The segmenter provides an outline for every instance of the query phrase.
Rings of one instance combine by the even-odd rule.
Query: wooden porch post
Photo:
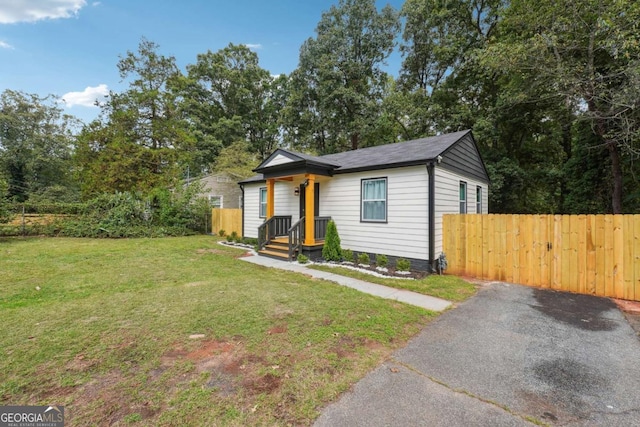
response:
[[[267,179],[267,199],[266,214],[266,218],[268,219],[274,216],[274,201],[275,179]]]
[[[315,175],[311,174],[306,174],[305,176],[307,183],[305,190],[305,236],[304,245],[311,245],[315,244],[315,208],[314,204],[315,200]]]

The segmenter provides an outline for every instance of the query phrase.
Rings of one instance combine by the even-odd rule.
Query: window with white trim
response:
[[[476,213],[481,214],[482,212],[482,188],[481,186],[477,186],[476,195]]]
[[[460,214],[466,214],[467,212],[467,183],[463,181],[460,181],[459,186],[459,198]]]
[[[376,178],[374,179],[363,179],[361,185],[361,221],[366,222],[387,222],[387,178]]]
[[[259,190],[259,217],[262,218],[266,218],[267,210],[267,188],[262,186]]]
[[[212,208],[222,208],[223,206],[223,196],[221,195],[209,195],[209,202]]]

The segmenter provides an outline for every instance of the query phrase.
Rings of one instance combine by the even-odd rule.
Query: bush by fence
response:
[[[9,209],[12,217],[7,224],[0,224],[0,236],[32,235],[83,237],[148,237],[177,236],[207,232],[210,212],[209,203],[204,199],[196,199],[193,191],[188,189],[172,192],[165,189],[160,189],[144,196],[128,192],[100,195],[84,203],[33,203],[15,204]]]

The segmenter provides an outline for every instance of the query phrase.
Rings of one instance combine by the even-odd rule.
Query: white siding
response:
[[[253,183],[244,185],[244,232],[245,237],[258,238],[258,227],[263,223],[264,219],[259,217],[259,189],[262,187],[267,187],[265,183]]]
[[[294,188],[300,184],[294,180],[293,182],[285,181],[277,181],[275,184],[275,191],[274,202],[275,206],[274,211],[274,215],[279,216],[292,216],[292,224],[299,219],[299,197],[294,195]]]
[[[435,167],[435,184],[436,188],[435,203],[435,212],[436,216],[435,231],[435,258],[439,256],[442,250],[442,238],[443,234],[442,223],[442,215],[451,213],[456,214],[460,213],[459,186],[461,180],[467,183],[467,212],[470,214],[476,213],[476,192],[478,186],[482,187],[482,205],[483,213],[488,213],[488,184],[462,175],[457,174],[441,167]]]
[[[341,240],[341,246],[356,251],[420,259],[428,259],[427,219],[428,199],[428,178],[426,166],[398,168],[347,174],[334,176],[331,180],[321,185],[320,196],[320,216],[331,216],[336,223]],[[360,222],[361,179],[387,177],[387,223]]]
[[[320,183],[320,216],[331,216],[336,223],[343,247],[357,251],[428,260],[428,175],[426,166],[416,166],[336,175],[331,178],[321,178]],[[482,186],[482,213],[487,213],[489,188],[487,184],[455,173],[441,167],[435,167],[435,194],[435,257],[439,256],[442,249],[442,215],[446,213],[459,213],[459,183],[464,180],[467,184],[468,213],[476,213],[476,188]],[[361,179],[387,177],[387,223],[360,222]],[[294,196],[294,189],[302,183],[304,177],[297,177],[292,181],[276,181],[275,186],[275,215],[291,215],[293,223],[299,219],[299,196]],[[266,187],[266,183],[245,184],[244,232],[247,237],[257,237],[257,229],[265,220],[259,217],[259,188]]]
[[[264,167],[268,167],[282,164],[292,162],[292,159],[289,158],[280,154],[279,154],[273,158],[270,162],[263,166]]]
[[[302,181],[298,181],[294,180],[293,182],[283,181],[277,181],[275,184],[274,205],[274,215],[281,216],[292,215],[292,222],[299,220],[299,196],[294,196],[294,190]],[[257,238],[258,227],[263,224],[265,218],[259,218],[259,188],[266,188],[266,182],[254,184],[245,184],[245,191],[244,232],[246,237]]]

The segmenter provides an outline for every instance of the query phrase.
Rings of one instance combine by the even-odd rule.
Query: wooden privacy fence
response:
[[[212,226],[211,233],[217,235],[220,230],[224,230],[226,235],[231,235],[231,233],[235,231],[242,238],[242,209],[224,209],[214,208],[212,211]]]
[[[443,249],[448,261],[448,273],[594,295],[640,301],[640,215],[456,215],[451,214],[443,216]]]

